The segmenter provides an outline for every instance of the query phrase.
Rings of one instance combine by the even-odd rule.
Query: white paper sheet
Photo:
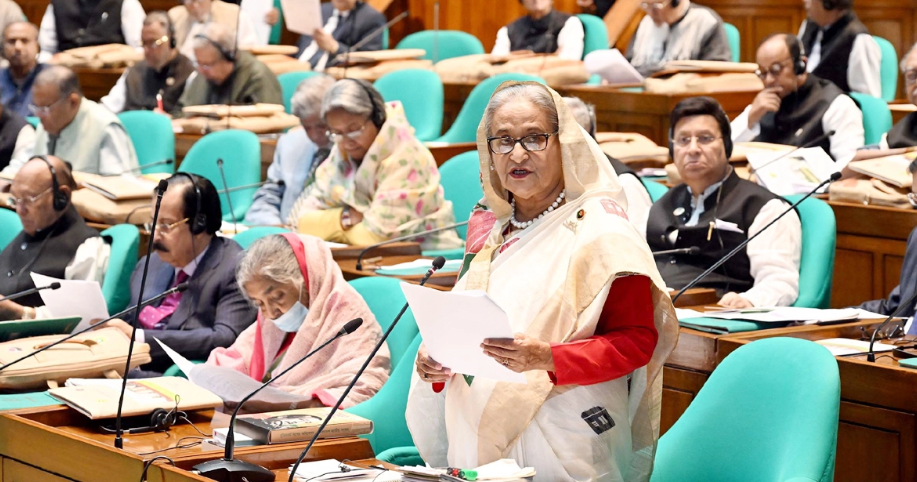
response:
[[[834,339],[817,340],[814,342],[825,347],[835,356],[840,356],[864,353],[867,353],[870,345],[869,340],[858,340],[839,338],[832,338]],[[895,347],[894,345],[884,344],[877,341],[873,346],[874,352],[879,352],[892,351]]]
[[[191,378],[191,373],[192,369],[195,365],[187,359],[159,340],[154,333],[153,337],[158,344],[162,347],[171,360],[182,372],[190,381]]]
[[[485,338],[513,338],[514,334],[509,324],[508,315],[483,291],[445,292],[402,282],[401,287],[411,308],[429,354],[435,360],[456,373],[514,383],[527,383],[524,374],[513,372],[482,352],[480,345]]]
[[[803,322],[832,322],[858,319],[859,309],[824,309],[793,307],[779,307],[770,309],[765,308],[742,310],[731,310],[719,312],[706,312],[703,316],[717,319],[738,320],[760,322],[790,322],[794,321]]]
[[[320,29],[323,27],[320,4],[320,0],[281,0],[281,4],[287,29],[294,32],[311,36],[315,29]]]
[[[44,290],[39,292],[44,304],[50,311],[53,317],[63,317],[78,316],[82,318],[80,322],[74,329],[74,332],[88,326],[92,319],[107,319],[110,315],[99,283],[95,281],[67,280],[62,280],[36,273],[30,273],[35,286],[44,286],[54,282],[59,282],[62,286],[56,290]]]
[[[780,156],[784,156],[785,152],[750,151],[746,153],[748,162],[756,172],[758,183],[765,187],[775,194],[782,196],[807,193],[838,170],[836,164],[820,146],[811,148],[801,149],[778,160],[770,162]],[[819,192],[824,192],[825,187]]]
[[[591,74],[597,74],[601,77],[609,84],[627,84],[640,83],[644,81],[643,77],[617,49],[609,49],[607,50],[597,50],[586,55],[584,59],[584,65],[587,71]]]
[[[272,28],[273,27],[264,21],[265,16],[270,12],[273,7],[273,0],[241,0],[241,10],[247,14],[254,24],[257,38],[260,44],[268,45]]]

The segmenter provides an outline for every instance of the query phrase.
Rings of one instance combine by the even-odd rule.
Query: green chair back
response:
[[[898,57],[894,46],[887,40],[881,37],[873,36],[874,40],[878,43],[881,52],[880,71],[881,95],[882,99],[888,102],[895,99],[899,72]]]
[[[233,238],[243,249],[248,249],[256,240],[270,235],[287,233],[289,230],[281,227],[273,226],[257,226],[250,228],[235,235]]]
[[[411,466],[416,465],[425,466],[426,464],[420,456],[418,450],[413,446],[400,446],[391,448],[381,452],[376,452],[376,459],[385,462],[402,466]]]
[[[134,225],[120,224],[102,231],[101,235],[110,240],[110,255],[102,286],[102,290],[108,309],[109,313],[117,313],[126,308],[130,303],[130,277],[137,262],[140,238],[138,229]]]
[[[386,27],[383,32],[382,35],[382,49],[384,50],[388,50],[390,45],[390,36],[389,29],[390,28]]]
[[[793,306],[827,309],[830,305],[830,301],[836,242],[836,222],[833,210],[826,202],[810,196],[797,207],[802,227],[802,246],[799,283],[799,294]],[[802,195],[792,195],[785,198],[792,203],[798,201]]]
[[[473,88],[458,114],[454,122],[447,132],[435,141],[449,143],[475,142],[477,129],[491,96],[499,85],[507,81],[533,81],[545,84],[544,80],[537,76],[519,73],[505,73],[486,79]]]
[[[724,23],[723,25],[726,33],[731,52],[731,58],[733,62],[739,62],[741,50],[740,33],[738,29],[733,25],[729,23]]]
[[[650,180],[645,179],[641,179],[641,181],[646,188],[651,198],[654,203],[660,199],[669,189],[668,187],[661,183]]]
[[[229,188],[259,183],[261,174],[261,152],[258,137],[252,132],[234,129],[208,133],[193,145],[182,162],[179,171],[197,174],[206,178],[221,192],[225,189],[217,162],[218,158],[224,161],[223,168]],[[241,222],[252,203],[252,199],[257,188],[253,187],[230,192],[230,198],[234,212],[230,214],[226,193],[220,193],[220,197],[223,219],[230,222],[234,219]]]
[[[291,72],[283,73],[277,76],[278,81],[281,87],[285,110],[287,113],[291,114],[291,99],[297,88],[302,81],[317,74],[317,72],[307,71],[297,71],[295,72]]]
[[[379,391],[370,399],[353,407],[346,409],[346,411],[374,421],[374,433],[360,436],[369,440],[375,454],[394,447],[413,446],[413,440],[405,420],[405,414],[411,378],[414,368],[414,360],[421,341],[419,333],[407,348],[397,366],[393,367],[390,377]]]
[[[29,116],[27,117],[26,118],[27,122],[32,125],[33,128],[37,128],[40,122],[39,118],[35,116]]]
[[[863,93],[851,92],[850,95],[859,106],[863,116],[863,122],[865,141],[865,145],[878,144],[881,140],[882,135],[888,132],[892,126],[892,117],[886,101]]]
[[[400,286],[401,281],[396,278],[377,276],[375,277],[363,277],[349,282],[364,299],[379,323],[383,331],[387,330],[406,301]],[[387,339],[393,369],[399,363],[410,345],[419,332],[412,312],[409,308]]]
[[[728,356],[715,370],[681,417],[659,441],[651,482],[693,481],[741,481],[745,482],[788,481],[828,482],[833,480],[839,413],[840,385],[837,362],[826,349],[810,341],[791,338],[772,338],[753,342],[740,348]]]
[[[277,23],[272,26],[271,32],[269,38],[269,45],[276,45],[280,44],[284,22],[284,18],[283,13],[281,2],[280,0],[274,0],[274,7],[278,10],[279,14]]]
[[[128,134],[134,146],[140,166],[175,159],[175,137],[171,122],[167,116],[150,111],[138,110],[122,112],[118,115]],[[164,164],[142,169],[142,174],[159,173],[173,173],[175,169],[174,162],[170,164]]]
[[[415,69],[406,69],[389,72],[374,82],[374,86],[386,102],[399,100],[403,105],[408,122],[415,130],[415,136],[422,141],[432,141],[440,136],[443,122],[444,102],[444,87],[439,75],[431,70]]]
[[[456,222],[467,221],[475,204],[483,198],[483,190],[480,182],[479,153],[475,150],[456,155],[447,161],[439,168],[445,199],[453,202],[453,210]],[[461,239],[466,239],[467,231],[467,225],[456,229]]]
[[[588,14],[578,14],[577,17],[583,25],[585,35],[584,38],[584,44],[583,57],[589,53],[598,50],[607,50],[610,44],[606,26],[602,18]]]
[[[424,49],[427,53],[421,58],[434,61],[434,51],[436,54],[435,62],[451,58],[486,53],[482,44],[474,35],[462,31],[446,30],[433,31],[427,30],[408,35],[396,45],[395,49],[413,49],[417,48]]]
[[[0,251],[2,251],[23,229],[20,218],[16,212],[10,209],[0,208]]]

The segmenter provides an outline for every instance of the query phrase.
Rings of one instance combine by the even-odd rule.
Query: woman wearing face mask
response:
[[[318,238],[287,233],[265,237],[252,244],[239,265],[237,279],[245,294],[259,310],[257,321],[239,335],[235,343],[228,348],[217,348],[211,354],[206,364],[231,368],[242,372],[259,381],[266,381],[298,360],[339,331],[349,321],[359,317],[364,319],[362,326],[344,339],[333,342],[274,383],[275,387],[290,393],[313,396],[313,406],[330,406],[334,404],[381,336],[381,329],[365,301],[344,279],[328,248]],[[387,347],[382,346],[343,404],[343,408],[355,405],[372,397],[389,377],[390,357]]]

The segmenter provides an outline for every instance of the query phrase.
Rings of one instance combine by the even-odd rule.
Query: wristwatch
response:
[[[340,223],[343,230],[349,230],[353,225],[353,220],[351,216],[351,212],[350,207],[343,207],[341,214],[341,219]]]

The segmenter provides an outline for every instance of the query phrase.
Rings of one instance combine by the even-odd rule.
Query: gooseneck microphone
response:
[[[792,149],[761,165],[756,168],[749,169],[749,175],[756,173],[759,170],[796,152],[813,146],[834,135],[837,131],[832,130],[827,132],[826,132],[807,143],[802,146]]]
[[[238,234],[237,223],[234,210],[232,204],[231,197],[227,192],[226,196],[231,218],[233,222],[234,230],[234,234]],[[226,181],[225,173],[222,158],[218,158],[216,161],[221,177],[222,182],[225,190],[230,189]]]
[[[792,205],[762,228],[754,235],[748,238],[727,254],[721,258],[709,268],[696,277],[678,292],[672,299],[673,305],[677,299],[689,289],[693,287],[712,272],[718,268],[740,251],[750,242],[791,211],[795,209],[798,205],[824,186],[830,183],[838,180],[841,176],[841,172],[835,172],[826,180],[821,183]]]
[[[174,161],[171,159],[167,159],[162,161],[154,162],[150,163],[129,169],[124,170],[122,173],[123,174],[133,173],[140,172],[144,169],[158,166],[163,165],[171,165]]]
[[[10,301],[26,296],[33,294],[40,291],[48,289],[55,290],[60,288],[61,284],[58,282],[53,282],[48,285],[40,287],[37,287],[26,290],[1,298],[0,297],[0,302],[5,301]]]
[[[174,293],[182,292],[187,289],[188,283],[184,282],[154,297],[149,299],[138,305],[131,307],[104,320],[72,333],[66,337],[44,346],[4,365],[0,366],[1,371],[26,359],[69,340],[79,335],[100,327],[109,321],[120,318],[125,315],[136,309],[140,309],[144,306],[151,304]]]
[[[363,318],[357,318],[348,322],[332,337],[250,393],[241,400],[234,410],[229,423],[226,437],[224,457],[218,460],[212,460],[194,466],[191,472],[222,482],[233,482],[243,480],[250,482],[269,482],[274,481],[274,474],[269,470],[260,466],[239,460],[233,460],[234,442],[234,424],[239,411],[243,404],[264,388],[337,339],[355,331],[363,324]]]
[[[366,253],[378,247],[398,242],[405,241],[447,230],[467,225],[469,221],[466,221],[457,223],[433,229],[394,238],[371,245],[363,249],[359,254],[355,266],[357,270],[362,270],[362,259]]]
[[[684,254],[695,255],[700,254],[701,250],[698,246],[691,246],[693,247],[664,250],[652,252],[653,256],[659,256],[677,254]]]
[[[127,382],[138,323],[140,309],[135,309],[131,324],[132,328],[128,353],[122,379],[122,384],[120,392],[117,410],[114,447],[123,449],[122,411]],[[152,225],[148,245],[147,254],[141,277],[141,281],[137,300],[137,304],[140,305],[142,301],[151,257],[154,252],[153,243],[163,196],[168,186],[167,180],[160,180],[156,190],[157,199],[153,215]]]
[[[913,303],[917,297],[917,291],[915,291],[909,298],[900,304],[897,309],[880,324],[873,332],[870,338],[869,348],[867,354],[867,362],[876,362],[874,346],[878,332],[882,330],[891,320],[899,315],[908,307],[913,307]]]
[[[293,482],[295,477],[296,472],[299,466],[324,429],[345,399],[359,378],[366,369],[377,352],[385,342],[386,340],[410,305],[406,302],[402,308],[381,338],[376,344],[364,363],[354,376],[350,383],[335,404],[331,409],[313,436],[309,443],[298,457],[290,470],[288,482]],[[433,260],[432,266],[427,272],[419,284],[422,286],[427,282],[434,272],[442,268],[446,261],[443,256],[439,256]]]

